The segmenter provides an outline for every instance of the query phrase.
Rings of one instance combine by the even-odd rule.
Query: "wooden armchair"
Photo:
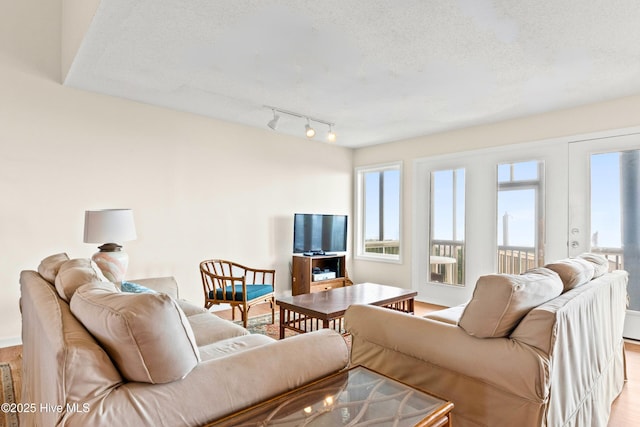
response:
[[[226,260],[213,259],[200,262],[200,269],[205,297],[205,308],[209,309],[213,304],[230,304],[232,308],[232,319],[235,320],[235,308],[239,306],[241,313],[244,328],[247,326],[249,308],[257,304],[269,302],[271,307],[271,323],[274,324],[275,308],[275,270],[257,269],[251,268]]]

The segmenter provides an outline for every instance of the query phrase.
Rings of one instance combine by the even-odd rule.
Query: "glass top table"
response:
[[[211,426],[232,426],[236,427],[281,426],[285,427],[312,426],[324,427],[347,426],[422,426],[451,426],[451,412],[453,404],[365,368],[359,366],[340,372],[213,423]]]

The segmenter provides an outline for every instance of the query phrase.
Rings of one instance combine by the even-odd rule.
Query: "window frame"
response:
[[[356,167],[354,175],[355,179],[355,209],[356,213],[355,230],[355,253],[354,258],[360,260],[376,261],[401,264],[403,261],[403,197],[403,161],[396,161],[387,163]],[[398,197],[399,195],[398,218],[399,233],[398,240],[398,254],[383,254],[365,252],[365,242],[364,238],[365,230],[365,195],[364,180],[365,174],[373,172],[384,172],[396,169],[399,173]]]

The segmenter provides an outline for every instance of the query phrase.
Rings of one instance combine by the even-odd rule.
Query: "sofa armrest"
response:
[[[178,285],[176,279],[172,276],[165,277],[159,277],[149,278],[130,280],[132,282],[137,283],[150,289],[167,294],[173,298],[178,300],[179,296]]]
[[[353,305],[345,312],[345,327],[352,335],[351,363],[363,365],[408,382],[419,377],[419,369],[441,370],[478,381],[530,400],[541,401],[545,399],[548,387],[549,363],[537,350],[509,338],[498,338],[482,339],[471,336],[458,326],[370,305]]]
[[[348,362],[348,349],[342,336],[331,330],[322,330],[299,335],[200,363],[196,368],[183,379],[166,384],[127,383],[88,405],[88,412],[67,413],[66,426],[105,425],[139,426],[144,425],[165,425],[200,426],[331,374],[345,368]]]

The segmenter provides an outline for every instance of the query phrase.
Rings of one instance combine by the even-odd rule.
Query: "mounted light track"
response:
[[[308,116],[295,112],[265,105],[264,107],[273,111],[273,118],[266,124],[269,128],[276,130],[280,118],[280,114],[288,115],[294,117],[305,119],[306,123],[304,127],[306,137],[311,139],[315,137],[317,131],[312,127],[310,122],[316,122],[328,126],[327,140],[330,142],[336,142],[336,135],[333,129],[334,123]]]

